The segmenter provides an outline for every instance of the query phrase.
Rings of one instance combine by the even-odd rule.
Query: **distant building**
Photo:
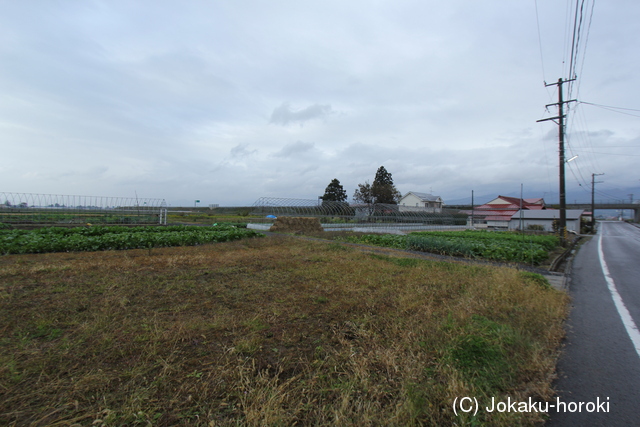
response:
[[[517,211],[511,218],[509,225],[509,230],[527,230],[530,225],[542,226],[544,231],[554,232],[554,222],[559,222],[560,216],[560,210],[552,209],[546,209],[544,210],[527,210]],[[585,214],[584,210],[576,209],[566,209],[566,229],[580,234],[581,222],[581,217]]]
[[[463,211],[469,215],[468,221],[468,225],[480,228],[501,229],[505,230],[509,229],[509,224],[514,214],[520,210],[544,210],[546,208],[543,198],[523,199],[504,196],[499,196],[487,203],[474,208],[473,211]]]
[[[409,212],[414,211],[436,213],[440,213],[444,204],[442,198],[428,193],[414,192],[412,191],[403,196],[398,203],[400,212]]]

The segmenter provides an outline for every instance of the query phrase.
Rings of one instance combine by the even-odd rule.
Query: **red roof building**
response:
[[[521,209],[526,210],[539,210],[546,209],[543,198],[527,199],[523,199],[505,196],[498,196],[497,198],[487,203],[477,207],[474,207],[473,211],[465,211],[469,216],[469,224],[481,228],[502,228],[507,229],[512,216]],[[473,216],[473,224],[470,223]]]

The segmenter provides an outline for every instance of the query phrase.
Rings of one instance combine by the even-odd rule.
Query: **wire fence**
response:
[[[467,215],[460,213],[456,210],[449,211],[444,209],[440,212],[434,212],[433,208],[410,207],[391,204],[351,204],[344,202],[333,202],[320,200],[285,198],[262,197],[253,204],[251,215],[262,216],[261,220],[251,222],[271,224],[277,216],[291,216],[318,217],[325,231],[345,230],[364,231],[378,231],[383,232],[424,230],[431,229],[455,229],[466,228]]]
[[[44,194],[0,192],[0,223],[8,224],[66,226],[84,224],[129,224],[134,225],[141,224],[166,224],[166,202],[162,199],[112,197]]]

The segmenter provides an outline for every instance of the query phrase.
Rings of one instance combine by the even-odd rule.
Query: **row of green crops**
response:
[[[236,240],[247,237],[258,237],[263,235],[249,229],[223,225],[211,227],[168,226],[125,227],[119,226],[63,228],[57,227],[50,227],[33,230],[0,230],[0,254],[15,254],[78,251],[116,250],[146,248],[195,245]]]
[[[548,257],[551,250],[557,246],[559,240],[554,236],[547,236],[537,235],[525,236],[512,233],[473,231],[463,231],[461,232],[416,232],[406,236],[400,235],[370,235],[352,236],[345,238],[350,242],[367,244],[402,249],[434,253],[443,255],[485,259],[499,261],[529,263],[537,265],[545,261]]]
[[[553,250],[559,243],[558,237],[553,235],[543,235],[525,234],[510,232],[498,232],[479,230],[466,230],[462,231],[433,231],[417,232],[411,233],[412,235],[425,236],[451,237],[456,238],[461,237],[467,239],[490,241],[507,241],[533,243],[541,246],[548,250]]]

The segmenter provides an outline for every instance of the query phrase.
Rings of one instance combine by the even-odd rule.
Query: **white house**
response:
[[[408,212],[413,211],[437,213],[441,212],[444,203],[440,196],[436,196],[426,193],[414,192],[410,192],[401,198],[398,204],[400,212]]]
[[[509,230],[518,230],[522,229],[526,230],[531,225],[539,225],[543,227],[544,231],[553,232],[553,222],[560,219],[560,210],[552,209],[544,210],[526,210],[518,211],[513,214],[509,223]],[[578,209],[566,209],[566,226],[568,231],[580,233],[580,225],[581,217],[585,210]]]

